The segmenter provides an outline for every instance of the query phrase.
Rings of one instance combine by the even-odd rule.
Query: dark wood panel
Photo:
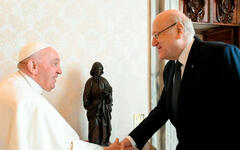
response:
[[[225,24],[236,25],[240,25],[240,0],[191,0],[179,0],[179,10],[183,12],[194,22],[208,23],[217,24],[221,24],[219,25]]]
[[[240,48],[240,0],[179,0],[179,10],[186,14],[193,21],[195,30],[197,34],[199,34],[203,35],[203,39],[209,41],[221,41],[232,44],[236,45]]]
[[[213,23],[220,23],[233,24],[237,24],[237,16],[238,4],[238,0],[215,0],[211,2],[215,3],[213,5],[213,10],[211,10],[211,13],[213,13]]]
[[[223,28],[219,28],[208,30],[203,32],[203,40],[208,41],[221,41],[226,43],[233,44],[239,47],[240,47],[240,28],[238,27],[221,27]]]
[[[209,21],[208,15],[209,17],[208,8],[209,3],[207,2],[210,0],[180,0],[179,3],[179,9],[185,14],[194,22],[209,22]]]
[[[225,42],[231,44],[235,43],[233,41],[233,29],[231,28],[216,28],[218,29],[214,29],[203,32],[203,39],[207,41],[220,41]]]

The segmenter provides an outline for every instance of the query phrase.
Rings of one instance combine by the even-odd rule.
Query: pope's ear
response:
[[[30,59],[27,63],[27,65],[29,72],[33,74],[34,75],[36,75],[38,72],[38,64],[36,60],[32,59]]]

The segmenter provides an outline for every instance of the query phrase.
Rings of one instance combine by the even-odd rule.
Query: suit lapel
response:
[[[200,55],[201,45],[201,43],[200,38],[199,40],[196,36],[195,39],[191,49],[189,53],[189,54],[186,64],[182,79],[182,82],[180,83],[184,84],[185,80],[188,80],[192,77],[188,74],[194,70],[197,65],[198,67],[198,59]]]
[[[190,51],[186,64],[182,79],[181,84],[181,88],[179,93],[178,108],[178,112],[177,114],[178,116],[181,115],[182,110],[180,110],[184,107],[181,107],[182,103],[183,103],[184,99],[186,96],[186,94],[190,94],[188,92],[191,87],[192,83],[194,82],[194,75],[197,67],[198,69],[199,65],[198,59],[200,58],[201,42],[197,37],[194,37],[195,39]],[[189,85],[190,83],[191,85]]]

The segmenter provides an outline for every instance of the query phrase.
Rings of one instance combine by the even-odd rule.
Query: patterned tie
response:
[[[177,60],[175,64],[174,73],[174,79],[172,91],[172,111],[174,116],[176,117],[177,112],[178,98],[180,89],[181,81],[181,66],[182,64]]]

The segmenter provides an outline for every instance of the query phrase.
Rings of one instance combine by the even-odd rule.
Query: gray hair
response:
[[[195,32],[192,21],[190,20],[192,19],[190,19],[184,14],[182,12],[180,16],[179,13],[171,13],[169,14],[172,21],[175,22],[179,22],[183,24],[184,28],[184,35],[188,38],[190,38],[194,36],[195,34]]]

